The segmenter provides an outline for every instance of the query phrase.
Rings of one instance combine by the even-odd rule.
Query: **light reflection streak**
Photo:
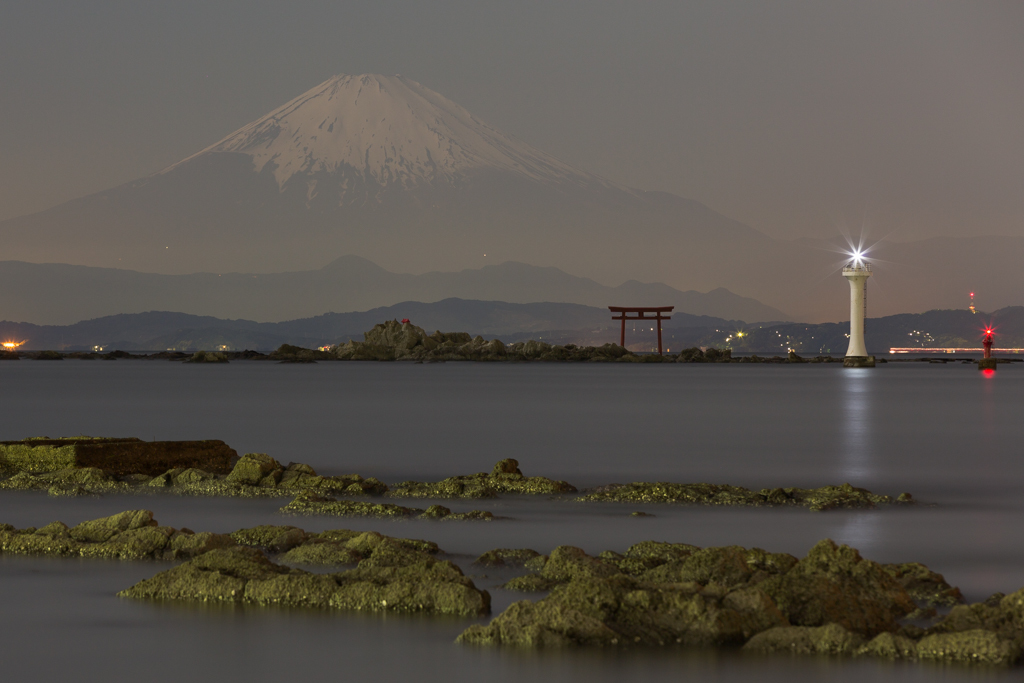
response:
[[[845,368],[842,373],[843,408],[842,417],[842,450],[840,460],[840,473],[843,478],[843,483],[847,482],[856,487],[867,487],[875,475],[873,464],[875,453],[874,437],[875,433],[871,410],[874,385],[873,381],[878,371],[870,368]],[[836,534],[844,542],[869,554],[877,538],[879,515],[862,511],[846,515],[841,531]]]

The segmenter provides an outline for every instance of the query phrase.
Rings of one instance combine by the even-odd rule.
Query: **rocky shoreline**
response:
[[[702,548],[688,544],[645,541],[618,552],[608,550],[594,557],[573,546],[559,546],[545,556],[531,549],[493,549],[480,556],[470,565],[476,572],[500,568],[518,574],[498,590],[548,593],[538,599],[516,601],[489,622],[469,625],[456,640],[463,645],[537,648],[717,647],[757,654],[817,655],[1006,666],[1018,663],[1024,653],[1024,589],[971,604],[939,574],[919,563],[881,564],[862,558],[857,550],[825,539],[814,546],[804,558],[737,546]],[[24,530],[0,524],[0,553],[180,562],[117,594],[130,599],[296,606],[346,611],[417,613],[474,618],[490,614],[491,597],[433,542],[341,529],[312,533],[289,525],[252,527],[225,534],[160,527],[149,510],[131,510],[71,527],[59,522]],[[313,573],[300,567],[353,567],[329,573]]]
[[[261,498],[290,497],[294,499],[280,510],[284,513],[405,519],[415,518],[457,521],[491,521],[495,515],[481,509],[459,514],[437,503],[424,509],[383,502],[337,500],[354,497],[460,500],[491,499],[505,495],[546,496],[551,499],[587,503],[674,504],[755,507],[803,507],[814,512],[837,509],[872,509],[882,506],[916,504],[909,492],[893,498],[847,484],[809,489],[788,487],[755,491],[737,486],[702,483],[636,482],[628,484],[611,484],[583,491],[569,483],[540,476],[525,476],[516,459],[502,459],[489,472],[455,476],[434,482],[404,481],[389,485],[376,478],[357,475],[321,476],[309,465],[293,462],[286,466],[264,453],[249,453],[240,457],[222,441],[180,442],[144,442],[138,439],[79,437],[52,439],[44,437],[0,443],[0,490],[44,491],[53,496],[132,494]]]

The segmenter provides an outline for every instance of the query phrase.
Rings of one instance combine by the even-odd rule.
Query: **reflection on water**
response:
[[[872,393],[875,370],[867,368],[843,368],[841,380],[842,408],[842,421],[841,430],[843,435],[841,461],[841,474],[845,481],[858,482],[872,478],[871,465],[874,458],[874,431],[872,421]]]

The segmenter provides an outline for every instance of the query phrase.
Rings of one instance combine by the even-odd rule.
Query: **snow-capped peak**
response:
[[[231,152],[251,155],[256,172],[270,163],[280,188],[295,174],[330,173],[355,173],[382,186],[396,184],[405,187],[456,179],[459,175],[478,169],[502,169],[539,181],[610,185],[607,181],[578,170],[479,121],[461,106],[406,77],[367,74],[335,76],[199,153]]]

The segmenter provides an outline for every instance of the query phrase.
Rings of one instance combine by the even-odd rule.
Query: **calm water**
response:
[[[354,472],[391,481],[489,470],[498,458],[516,457],[525,473],[563,478],[579,486],[638,480],[713,481],[757,487],[848,482],[892,495],[907,490],[929,506],[858,513],[651,507],[652,519],[627,516],[640,506],[582,505],[556,501],[511,499],[446,504],[458,510],[480,507],[512,519],[484,525],[284,518],[275,511],[284,501],[180,499],[171,497],[67,499],[25,494],[0,494],[0,521],[34,527],[56,519],[72,523],[134,507],[153,508],[160,523],[221,532],[260,523],[293,523],[308,529],[347,527],[435,540],[472,574],[471,558],[492,547],[531,547],[543,552],[570,543],[595,553],[652,538],[709,545],[741,544],[801,555],[821,537],[851,544],[878,561],[923,561],[975,599],[1024,586],[1024,506],[1018,493],[1024,483],[1024,366],[1004,366],[991,378],[966,365],[891,364],[861,371],[829,366],[655,366],[344,363],[301,365],[237,362],[219,367],[144,361],[0,362],[0,439],[81,434],[137,436],[148,439],[223,439],[240,452],[263,451],[282,461],[307,462],[325,474]],[[0,556],[0,642],[10,680],[87,680],[274,679],[292,676],[436,680],[708,680],[957,680],[1017,677],[1021,674],[822,660],[764,659],[704,651],[531,653],[469,649],[451,644],[467,620],[356,615],[280,609],[244,609],[143,604],[116,599],[113,594],[166,565]],[[496,613],[517,596],[493,590]],[[491,588],[503,577],[479,576],[478,583]]]

